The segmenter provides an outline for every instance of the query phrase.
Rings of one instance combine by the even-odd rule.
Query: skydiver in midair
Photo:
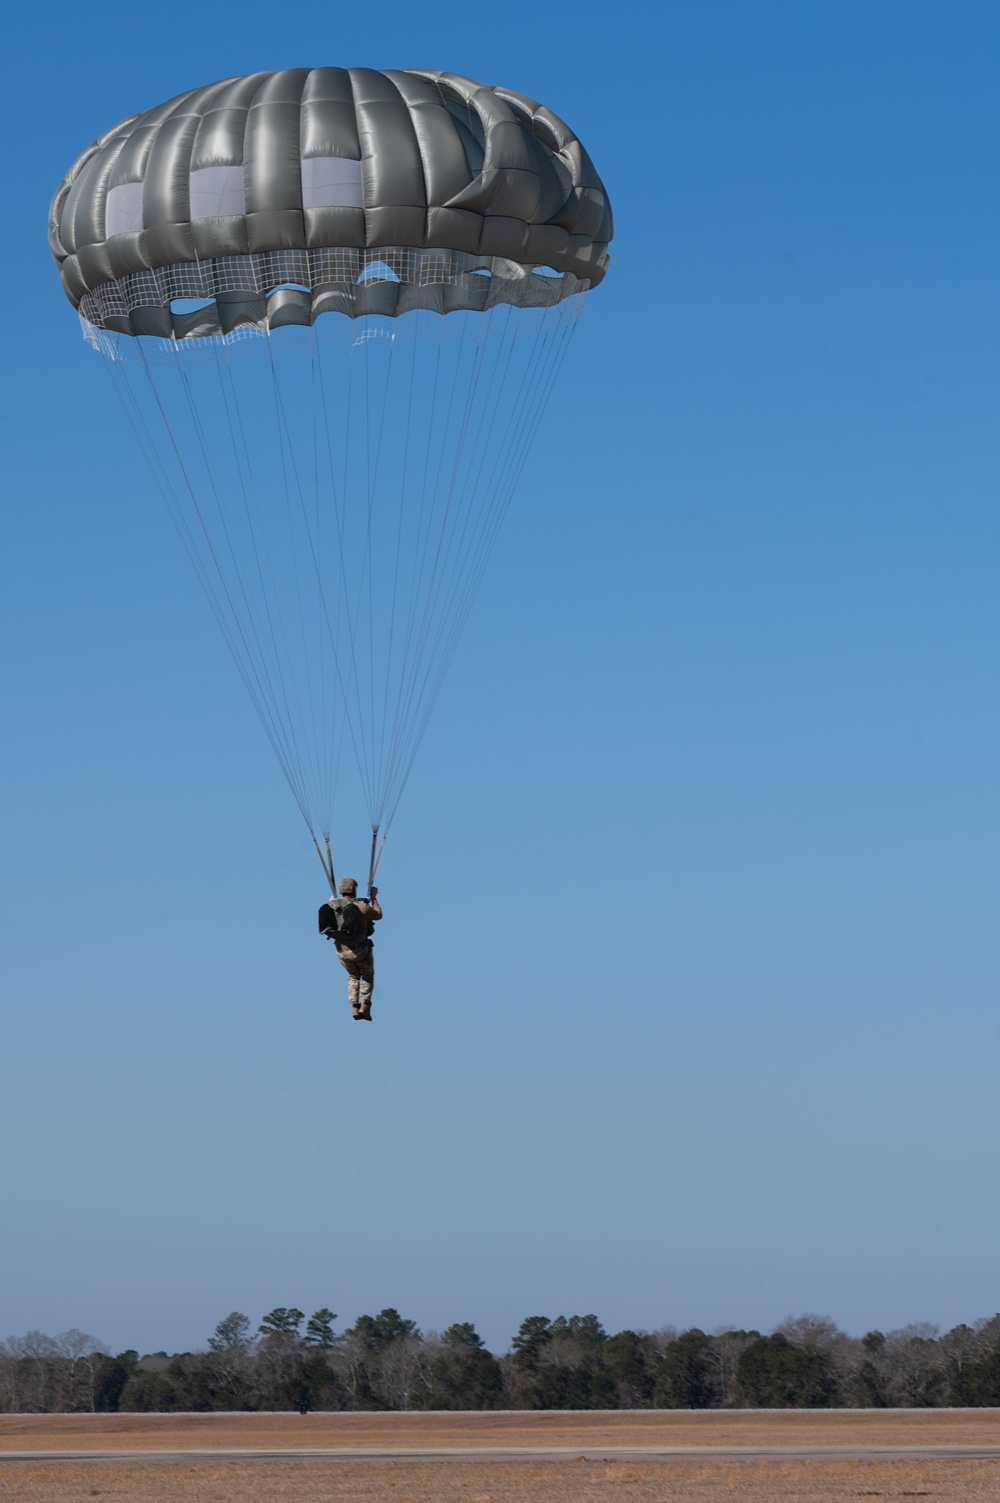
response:
[[[367,899],[357,900],[357,880],[345,877],[339,884],[339,899],[331,893],[330,904],[341,913],[342,926],[330,935],[334,940],[339,961],[348,973],[348,997],[355,1020],[372,1020],[371,1005],[374,980],[374,964],[372,938],[375,923],[383,918],[383,913],[377,899],[378,888],[373,886]]]

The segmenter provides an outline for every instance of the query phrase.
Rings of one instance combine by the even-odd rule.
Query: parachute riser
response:
[[[387,836],[388,830],[382,835],[381,843],[378,842],[379,826],[374,826],[372,832],[372,839],[370,857],[368,884],[369,896],[372,890]]]
[[[335,895],[337,890],[330,839],[328,834],[323,835],[325,854],[314,833],[310,832],[312,840],[331,891]],[[373,828],[368,877],[368,892],[370,896],[381,858],[388,832],[384,833],[379,843],[379,830],[377,826]]]
[[[326,856],[322,851],[314,833],[310,831],[311,837],[325,875],[329,883],[331,894],[335,894],[336,890],[335,877],[329,836],[324,833],[324,842],[326,849]]]

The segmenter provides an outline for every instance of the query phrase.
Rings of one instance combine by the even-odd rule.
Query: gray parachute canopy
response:
[[[91,324],[120,333],[177,339],[218,336],[245,324],[263,328],[312,323],[323,311],[394,316],[418,307],[443,313],[492,307],[493,303],[548,307],[603,280],[613,219],[603,185],[582,145],[558,116],[523,95],[444,72],[322,68],[257,73],[196,89],[118,124],[81,154],[56,191],[50,213],[50,242],[67,296]],[[173,301],[204,299],[207,305],[193,311],[171,310]]]

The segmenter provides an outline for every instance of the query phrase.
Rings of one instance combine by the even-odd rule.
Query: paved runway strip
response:
[[[522,1461],[631,1461],[769,1459],[875,1460],[880,1459],[937,1460],[1000,1459],[1000,1446],[939,1445],[910,1446],[773,1446],[743,1447],[702,1445],[681,1447],[547,1448],[453,1448],[423,1449],[327,1448],[254,1450],[216,1448],[175,1450],[32,1450],[0,1452],[0,1463],[41,1461],[190,1463],[207,1461],[252,1462],[298,1461],[455,1462]]]

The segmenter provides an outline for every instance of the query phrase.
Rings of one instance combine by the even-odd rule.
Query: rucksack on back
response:
[[[320,906],[318,913],[319,932],[329,939],[338,939],[348,944],[355,943],[367,938],[367,928],[363,917],[355,902],[348,898],[339,897]]]

